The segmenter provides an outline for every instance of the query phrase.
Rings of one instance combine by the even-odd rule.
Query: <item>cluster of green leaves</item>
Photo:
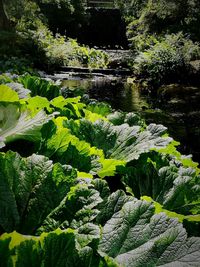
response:
[[[121,0],[114,0],[114,3],[115,7],[119,8],[121,12],[127,23],[132,21],[133,18],[139,18],[143,10],[147,3],[147,0],[129,0],[125,1]]]
[[[18,55],[14,56],[6,56],[6,53],[0,60],[0,73],[4,73],[6,72],[10,73],[17,74],[29,73],[33,75],[38,75],[37,71],[36,70],[33,65],[33,63],[30,59],[26,59],[22,57],[18,57]]]
[[[198,266],[200,254],[199,255],[200,241],[197,237],[187,238],[187,233],[177,219],[167,217],[164,213],[156,212],[156,206],[147,200],[138,200],[132,196],[128,196],[121,189],[111,194],[106,181],[99,179],[81,179],[77,177],[77,172],[69,166],[63,166],[58,163],[54,164],[44,156],[34,155],[27,158],[21,158],[16,152],[0,153],[1,175],[1,195],[5,198],[0,207],[2,216],[0,222],[2,232],[9,231],[1,236],[0,243],[1,266],[27,266],[27,264],[42,266],[94,266],[149,266],[172,266],[186,264],[194,266]],[[16,229],[22,234],[11,232]]]
[[[183,157],[175,148],[176,143],[166,135],[166,128],[161,125],[151,124],[147,126],[135,113],[114,112],[108,104],[95,102],[83,103],[80,97],[65,98],[59,94],[55,97],[52,83],[44,82],[30,76],[12,78],[5,75],[0,78],[4,83],[0,88],[0,144],[2,151],[0,155],[0,215],[0,266],[73,266],[128,266],[198,266],[200,258],[200,237],[187,237],[187,235],[199,236],[198,228],[200,221],[200,179],[198,166],[189,158]],[[26,147],[27,155],[22,157],[20,147],[15,144],[20,141]]]
[[[81,67],[81,66],[93,68],[96,67],[106,67],[108,63],[108,57],[106,53],[84,46],[80,46],[75,40],[71,39],[66,39],[66,37],[59,35],[53,36],[52,32],[43,24],[40,21],[33,30],[31,29],[26,29],[24,36],[28,43],[32,39],[31,47],[34,43],[35,50],[34,55],[39,62],[39,64],[48,66],[49,68],[61,66],[72,66]]]
[[[99,50],[91,49],[88,47],[79,45],[76,40],[70,39],[66,39],[66,37],[59,35],[53,36],[52,32],[43,24],[39,22],[34,29],[27,29],[25,33],[25,38],[29,40],[31,39],[35,46],[36,50],[35,55],[41,64],[45,64],[49,67],[68,66],[72,66],[81,67],[81,66],[93,68],[96,67],[106,67],[108,63],[108,57],[106,53]],[[38,57],[42,57],[39,59]]]
[[[200,18],[199,15],[200,5],[198,0],[187,1],[187,0],[181,1],[183,0],[158,0],[154,1],[150,0],[136,0],[132,1],[127,1],[121,4],[123,13],[128,22],[131,22],[132,26],[132,36],[136,36],[138,33],[153,34],[160,35],[158,34],[175,33],[182,31],[190,35],[194,41],[200,40],[200,38],[198,30],[198,26]]]
[[[88,47],[79,45],[76,40],[65,38],[67,37],[58,34],[55,36],[48,27],[48,20],[39,5],[46,4],[54,5],[58,8],[65,8],[67,17],[68,15],[71,22],[73,14],[81,15],[81,12],[85,10],[85,1],[57,1],[53,0],[43,1],[44,0],[38,1],[31,0],[27,1],[23,0],[17,0],[17,3],[10,0],[4,3],[5,11],[9,18],[14,24],[12,31],[6,31],[0,34],[1,45],[0,48],[0,54],[22,58],[26,55],[30,62],[38,66],[51,69],[57,67],[66,65],[79,67],[84,66],[92,68],[97,67],[106,67],[108,63],[108,58],[107,54],[99,50],[91,49]],[[9,69],[5,69],[4,71],[9,71]],[[10,64],[14,62],[11,61]]]
[[[147,80],[151,85],[156,86],[161,84],[172,83],[181,81],[185,82],[184,78],[187,77],[187,81],[193,71],[189,63],[189,61],[200,59],[200,47],[199,43],[200,39],[199,29],[200,17],[200,2],[196,0],[189,1],[185,0],[158,0],[154,1],[150,0],[142,0],[124,1],[116,0],[116,4],[121,10],[127,22],[127,35],[131,49],[133,52],[133,58],[130,64],[133,68],[135,74],[138,78]]]
[[[149,81],[155,85],[159,85],[162,83],[169,83],[175,82],[178,80],[184,80],[184,77],[189,73],[191,68],[190,61],[195,60],[200,58],[200,47],[198,43],[194,43],[189,39],[184,37],[182,33],[167,35],[159,40],[156,40],[152,35],[147,39],[150,41],[145,44],[146,48],[144,51],[144,44],[138,44],[141,51],[137,55],[134,60],[133,67],[135,73],[141,77],[146,77]],[[146,46],[149,45],[149,47]]]

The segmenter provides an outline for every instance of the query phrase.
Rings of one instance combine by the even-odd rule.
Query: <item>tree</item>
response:
[[[9,30],[11,28],[11,24],[7,16],[5,9],[3,0],[0,0],[0,30]]]

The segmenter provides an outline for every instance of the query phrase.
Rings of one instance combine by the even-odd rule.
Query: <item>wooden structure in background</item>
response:
[[[113,8],[114,6],[114,0],[87,0],[87,6],[90,7],[96,7],[109,8]]]

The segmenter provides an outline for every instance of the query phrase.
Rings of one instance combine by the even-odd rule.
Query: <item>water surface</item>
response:
[[[62,81],[62,87],[69,88],[72,90],[78,87],[85,91],[92,98],[102,101],[108,102],[114,109],[129,112],[133,111],[138,113],[149,123],[160,123],[168,127],[169,134],[176,140],[181,142],[179,149],[183,154],[193,154],[193,160],[200,162],[200,88],[192,87],[187,87],[176,85],[165,86],[161,88],[158,95],[153,97],[150,93],[142,91],[139,85],[132,83],[128,83],[126,78],[110,76],[93,76],[87,75],[84,77],[69,77],[65,80]]]

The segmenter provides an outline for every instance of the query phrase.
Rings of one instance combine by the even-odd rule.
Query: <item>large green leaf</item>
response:
[[[52,122],[43,127],[42,134],[42,142],[40,148],[39,153],[44,155],[52,159],[53,161],[62,163],[63,164],[69,164],[76,168],[80,171],[86,172],[90,172],[92,174],[98,174],[98,176],[102,178],[106,176],[113,176],[116,172],[117,166],[124,166],[126,162],[124,160],[110,159],[105,159],[103,150],[97,148],[93,146],[89,143],[83,140],[81,140],[75,135],[71,134],[70,130],[62,126],[67,120],[63,117],[58,117]]]
[[[114,126],[110,123],[101,120],[94,123],[90,121],[83,119],[79,121],[68,120],[59,116],[55,121],[55,122],[48,125],[43,129],[43,141],[39,152],[49,157],[55,161],[59,161],[63,164],[69,164],[79,169],[79,171],[90,172],[93,174],[98,174],[99,177],[111,176],[115,175],[118,166],[123,166],[128,162],[140,157],[140,155],[149,151],[152,149],[165,146],[172,140],[167,137],[161,137],[166,128],[160,125],[151,125],[145,130],[143,132],[139,126],[130,127],[127,123],[120,126]]]
[[[37,114],[39,111],[44,110],[48,112],[48,113],[52,113],[54,111],[52,107],[50,107],[50,103],[47,99],[47,98],[39,96],[34,96],[36,97],[32,97],[25,100],[26,109],[28,109],[31,113],[33,115]]]
[[[0,175],[0,225],[2,230],[9,232],[17,230],[23,233],[34,233],[46,217],[55,207],[59,205],[62,200],[66,195],[74,181],[76,174],[72,168],[58,164],[53,165],[51,161],[46,157],[33,154],[31,157],[25,158],[20,157],[19,154],[12,152],[8,152],[5,154],[0,152],[0,166],[1,170]]]
[[[154,204],[146,201],[139,200],[127,195],[122,191],[118,191],[110,195],[105,181],[98,180],[94,181],[81,179],[77,185],[72,187],[68,193],[62,192],[66,195],[63,199],[46,218],[42,226],[38,231],[43,231],[48,232],[59,227],[65,229],[43,234],[39,237],[20,235],[15,233],[7,234],[3,234],[0,239],[0,248],[4,253],[4,262],[13,263],[9,266],[26,266],[29,259],[29,266],[34,266],[35,260],[38,266],[78,266],[92,267],[101,266],[117,266],[112,258],[118,262],[118,266],[164,266],[198,266],[200,258],[200,238],[188,238],[185,230],[180,223],[176,219],[167,217],[164,213],[155,214],[156,212]],[[63,189],[63,180],[69,180],[71,176],[67,178],[63,174],[61,165],[56,165],[57,167],[53,175],[58,186]],[[104,225],[102,235],[100,234],[99,224]]]
[[[17,93],[16,92],[6,85],[0,85],[0,102],[14,102],[19,100],[19,97]]]
[[[94,189],[92,185],[82,184],[78,184],[76,187],[72,187],[70,191],[60,204],[60,205],[53,210],[47,217],[38,231],[39,232],[47,232],[54,230],[59,227],[59,228],[64,229],[68,227],[75,229],[82,227],[87,223],[93,221],[96,217],[99,212],[97,208],[98,204],[102,202],[101,198],[98,191]]]
[[[87,106],[87,110],[91,111],[92,113],[96,113],[103,116],[106,116],[112,112],[112,110],[111,106],[106,103],[102,102],[92,101],[94,102],[90,102]]]
[[[124,169],[125,174],[123,180],[126,186],[130,188],[136,197],[146,196],[150,196],[154,201],[158,202],[162,205],[164,209],[187,215],[192,214],[200,214],[200,177],[193,168],[187,168],[173,162],[167,161],[165,159],[161,160],[161,159],[158,155],[155,162],[147,157],[139,161],[134,163],[131,167]]]
[[[135,200],[135,201],[129,202],[124,205],[119,212],[115,213],[109,221],[104,225],[102,239],[99,246],[99,251],[104,255],[106,254],[114,258],[117,262],[123,266],[139,267],[148,266],[199,266],[200,256],[200,238],[188,238],[185,230],[179,222],[175,219],[169,218],[163,213],[154,215],[154,207],[150,202]]]
[[[140,199],[148,201],[154,204],[155,209],[155,213],[159,213],[163,212],[168,216],[173,218],[177,218],[179,222],[182,222],[187,231],[187,233],[191,236],[199,236],[200,216],[200,215],[196,214],[197,215],[185,215],[168,210],[163,208],[163,206],[159,203],[153,200],[151,197],[144,196]]]
[[[182,167],[178,169],[172,166],[168,167],[164,167],[160,169],[158,174],[160,179],[160,181],[164,181],[163,188],[161,192],[157,196],[156,200],[160,203],[162,203],[164,208],[169,209],[180,212],[180,213],[187,214],[191,212],[194,214],[200,213],[200,175],[196,176],[195,170],[191,168],[184,168]]]
[[[71,133],[80,139],[85,141],[89,143],[93,146],[103,150],[106,158],[111,158],[128,162],[139,158],[141,154],[148,152],[152,149],[156,149],[158,148],[165,147],[172,139],[168,137],[162,137],[165,131],[166,131],[166,127],[162,126],[163,125],[150,124],[146,129],[142,131],[140,126],[134,126],[130,127],[128,124],[124,124],[117,126],[111,124],[102,120],[93,123],[84,119],[82,119],[77,123],[73,121],[67,121],[63,124],[70,129]]]
[[[114,214],[119,211],[126,202],[133,201],[134,199],[135,198],[131,196],[127,196],[124,191],[120,190],[119,190],[108,196],[100,206],[100,212],[97,217],[97,222],[101,224],[102,225],[104,225],[113,215]]]
[[[57,230],[48,234],[43,234],[39,237],[35,238],[34,236],[24,236],[19,234],[15,232],[9,234],[5,234],[1,236],[0,241],[0,252],[4,245],[4,254],[3,256],[6,261],[0,263],[0,267],[28,267],[26,266],[35,267],[78,267],[76,266],[85,267],[117,267],[117,265],[112,258],[106,257],[101,257],[95,249],[94,251],[91,247],[87,246],[83,248],[77,246],[77,239],[79,239],[77,232],[70,229],[64,231]]]
[[[60,116],[64,116],[69,119],[71,118],[76,119],[80,118],[84,116],[83,107],[84,109],[85,105],[86,104],[80,103],[80,97],[73,98],[69,98],[65,99],[64,97],[60,96],[56,98],[55,98],[51,101],[51,105],[55,108],[54,109],[60,113]]]
[[[107,116],[108,120],[113,124],[116,125],[120,125],[126,123],[130,126],[135,126],[133,125],[140,126],[145,126],[145,123],[143,119],[137,114],[133,112],[129,112],[129,113],[119,111],[115,111]]]
[[[63,127],[59,125],[60,123],[60,116],[54,121],[56,122],[51,122],[44,127],[42,131],[42,143],[39,152],[50,158],[56,162],[60,162],[62,164],[69,164],[76,168],[80,171],[89,172],[97,168],[98,170],[101,166],[101,164],[97,162],[99,158],[103,157],[103,151],[99,150],[94,147],[91,147],[90,144],[84,141],[80,141],[76,136],[72,135],[68,129]]]
[[[27,88],[24,88],[22,84],[14,82],[10,82],[12,83],[7,83],[7,87],[8,86],[13,90],[16,92],[17,92],[19,99],[23,99],[29,97],[30,93],[30,90],[26,89]]]
[[[25,88],[30,90],[31,92],[31,96],[35,96],[39,95],[40,96],[45,97],[49,100],[50,100],[60,95],[60,88],[56,85],[51,82],[44,79],[42,79],[38,77],[29,75],[25,75],[18,78],[18,82],[20,82]]]
[[[5,144],[15,140],[20,139],[32,141],[39,141],[41,138],[41,133],[40,131],[43,125],[53,118],[54,114],[48,115],[42,110],[39,112],[33,117],[31,115],[28,111],[21,111],[21,107],[17,102],[16,104],[12,103],[0,103],[0,140],[1,140],[0,144],[0,148],[4,146],[5,146]]]

